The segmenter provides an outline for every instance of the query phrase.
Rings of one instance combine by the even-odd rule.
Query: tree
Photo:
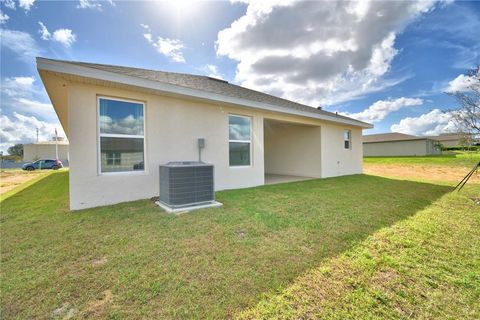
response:
[[[476,68],[469,71],[467,79],[468,83],[468,90],[464,91],[451,92],[447,94],[455,97],[459,104],[459,108],[456,110],[451,110],[452,117],[459,133],[461,133],[465,138],[470,140],[480,136],[480,64]]]
[[[13,155],[21,157],[23,156],[23,144],[15,144],[15,145],[8,148],[7,150],[9,154],[9,155]]]

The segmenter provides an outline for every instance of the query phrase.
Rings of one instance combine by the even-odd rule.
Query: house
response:
[[[454,147],[463,146],[474,145],[475,141],[474,137],[473,136],[468,134],[454,133],[444,133],[437,136],[430,136],[429,138],[435,140],[439,142],[445,147]]]
[[[73,210],[159,196],[159,165],[172,161],[198,160],[197,139],[204,138],[205,146],[201,151],[201,160],[214,164],[215,190],[242,188],[263,185],[280,176],[319,178],[362,173],[362,129],[372,128],[372,125],[346,117],[231,84],[226,81],[204,76],[157,71],[117,66],[37,58],[37,69],[70,143],[70,208]]]
[[[23,149],[23,162],[30,162],[35,161],[39,159],[56,159],[56,144],[55,140],[51,141],[41,141],[34,143],[24,144]],[[59,137],[58,146],[58,159],[62,161],[64,164],[68,164],[69,154],[69,146],[68,141],[63,140]]]
[[[363,137],[363,142],[364,156],[420,156],[441,154],[441,149],[437,141],[427,137],[423,137],[393,132],[395,133],[389,133],[365,135]]]

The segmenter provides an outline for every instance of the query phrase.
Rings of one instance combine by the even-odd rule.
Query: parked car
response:
[[[144,168],[144,162],[143,161],[136,164],[133,165],[133,170],[143,170]]]
[[[22,166],[23,171],[24,170],[31,171],[38,169],[51,169],[56,170],[63,167],[63,163],[59,160],[51,159],[42,159],[34,162],[26,163]]]

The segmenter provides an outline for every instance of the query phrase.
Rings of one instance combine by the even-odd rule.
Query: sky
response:
[[[35,56],[58,59],[110,64],[212,76],[243,86],[344,115],[374,124],[374,129],[366,130],[364,134],[392,132],[420,135],[435,135],[456,130],[449,112],[458,106],[455,98],[445,93],[466,90],[469,83],[468,71],[480,63],[480,1],[367,1],[355,2],[316,1],[300,2],[288,0],[268,1],[124,1],[97,1],[91,0],[67,1],[3,0],[1,4],[0,22],[1,34],[1,48],[0,75],[1,83],[0,150],[5,152],[11,144],[35,142],[37,127],[40,140],[51,140],[56,127],[60,136],[64,133],[36,70]]]

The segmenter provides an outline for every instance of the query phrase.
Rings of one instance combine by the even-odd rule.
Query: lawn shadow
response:
[[[254,306],[261,296],[282,291],[297,278],[323,261],[343,253],[379,230],[390,226],[402,220],[409,218],[452,190],[451,186],[439,185],[430,183],[395,179],[369,175],[358,175],[263,186],[255,188],[222,192],[218,194],[218,200],[225,204],[224,213],[239,209],[232,208],[239,205],[243,216],[229,229],[242,231],[246,240],[258,244],[248,254],[240,258],[251,261],[251,267],[257,270],[269,270],[253,285],[246,274],[241,287],[247,289],[248,293],[255,296]],[[229,225],[233,219],[225,218],[224,223]]]
[[[2,202],[2,209],[15,218],[15,232],[10,232],[5,222],[6,252],[15,252],[19,263],[32,252],[49,252],[49,264],[31,264],[31,270],[24,266],[6,265],[10,272],[31,272],[42,278],[42,285],[50,289],[30,298],[39,305],[36,316],[43,317],[41,310],[54,310],[53,306],[42,306],[42,302],[56,299],[54,293],[62,290],[65,300],[81,309],[87,304],[81,297],[98,295],[97,288],[109,288],[115,296],[115,313],[119,318],[135,315],[152,318],[230,318],[240,310],[256,305],[263,295],[279,292],[289,286],[295,279],[316,266],[322,261],[342,253],[380,229],[390,226],[415,214],[452,189],[448,186],[365,175],[320,179],[217,192],[217,199],[224,204],[221,208],[201,210],[178,216],[164,214],[148,200],[84,210],[73,215],[63,214],[68,203],[68,172],[48,176]],[[35,283],[16,283],[6,300],[21,304],[22,294],[30,292]],[[96,269],[91,267],[91,262],[99,258],[106,259],[107,263]],[[22,247],[16,247],[17,236],[29,234],[22,238]],[[34,231],[29,224],[32,217],[38,220]],[[57,278],[48,265],[61,275]],[[26,315],[21,310],[14,315]],[[89,286],[77,286],[86,282]]]
[[[48,210],[60,208],[65,209],[65,198],[68,206],[68,171],[58,171],[56,172],[49,172],[26,182],[0,196],[0,203],[4,212],[27,210],[40,209],[47,209],[44,204],[48,203],[53,204],[53,207],[48,205]]]

